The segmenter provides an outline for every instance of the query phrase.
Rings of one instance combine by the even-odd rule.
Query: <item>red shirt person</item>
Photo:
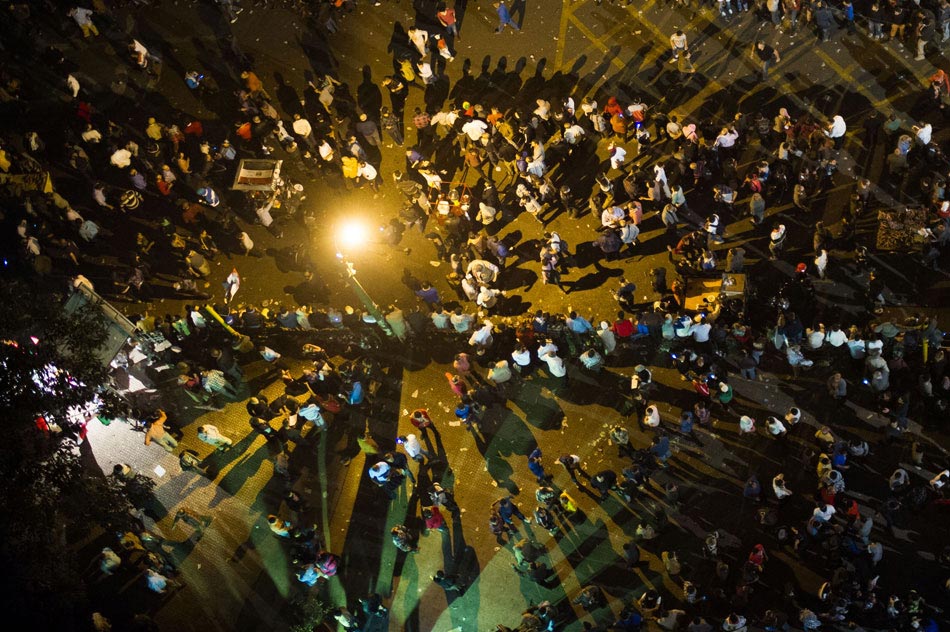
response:
[[[164,180],[161,175],[156,175],[156,186],[160,193],[164,196],[170,196],[172,189],[172,184]]]
[[[439,21],[445,28],[446,32],[455,36],[460,40],[461,40],[458,34],[458,30],[456,16],[454,8],[445,7],[442,11],[437,12],[436,16]]]
[[[433,506],[429,507],[423,507],[422,512],[426,532],[434,530],[442,531],[446,531],[447,527],[443,516],[437,506]]]
[[[635,329],[631,320],[625,317],[624,311],[620,311],[618,314],[618,318],[614,323],[611,329],[618,338],[625,339],[630,338],[633,334]]]
[[[446,372],[445,375],[450,387],[455,395],[458,397],[462,397],[468,393],[468,386],[458,375],[454,375],[450,372]]]
[[[608,118],[616,115],[620,115],[622,116],[624,112],[623,107],[619,103],[616,97],[610,96],[608,101],[604,108],[604,114],[608,116]]]
[[[433,426],[433,421],[426,409],[417,409],[410,414],[410,422],[419,430],[424,433],[428,428]]]
[[[749,562],[756,567],[761,572],[768,557],[762,544],[756,544],[749,556]]]

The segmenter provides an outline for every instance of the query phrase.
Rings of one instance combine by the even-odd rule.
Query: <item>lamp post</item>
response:
[[[347,260],[340,245],[351,249],[357,247],[366,246],[366,233],[364,225],[354,222],[348,222],[339,228],[337,234],[337,257],[343,264],[346,271],[348,282],[365,308],[373,317],[377,325],[390,337],[394,335],[378,306],[356,277],[356,271],[353,263]]]

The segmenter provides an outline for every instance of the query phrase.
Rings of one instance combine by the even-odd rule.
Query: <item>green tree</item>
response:
[[[63,425],[63,437],[74,436],[77,429],[68,426],[67,411],[76,406],[82,406],[97,397],[102,400],[107,415],[118,414],[122,405],[120,398],[104,387],[109,379],[107,367],[103,366],[97,352],[105,340],[107,327],[98,308],[88,304],[70,315],[62,309],[63,300],[57,296],[36,296],[28,286],[22,282],[0,283],[0,407],[6,411],[7,432],[14,432],[18,438],[16,454],[2,455],[29,459],[56,450],[56,437],[44,437],[35,433],[37,415],[42,415]],[[18,450],[27,449],[25,454]]]
[[[16,621],[28,621],[31,629],[72,629],[85,620],[85,588],[81,571],[90,560],[77,560],[72,544],[96,529],[125,529],[129,526],[131,505],[124,485],[98,471],[88,471],[82,466],[78,444],[79,429],[69,422],[68,410],[98,398],[104,406],[103,415],[111,416],[121,411],[121,398],[103,388],[110,376],[96,353],[105,340],[106,327],[97,308],[89,306],[69,315],[62,310],[63,296],[39,296],[23,281],[0,283],[0,404],[5,441],[0,442],[0,562],[3,569],[2,609]],[[44,432],[36,421],[40,416],[61,426],[62,433]]]
[[[307,594],[294,599],[293,604],[293,622],[290,628],[290,632],[313,632],[318,629],[327,629],[324,627],[318,627],[325,622],[329,614],[327,607],[323,601],[316,595]]]

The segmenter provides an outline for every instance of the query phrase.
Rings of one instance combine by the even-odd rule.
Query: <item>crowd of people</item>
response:
[[[936,630],[939,609],[879,572],[893,529],[915,512],[945,512],[946,453],[926,452],[923,432],[940,426],[950,400],[950,373],[936,316],[897,317],[886,309],[893,297],[872,261],[880,207],[914,206],[924,214],[907,239],[922,291],[945,259],[950,233],[947,162],[937,139],[950,84],[944,72],[927,73],[910,121],[893,111],[828,114],[788,96],[788,105],[700,118],[610,87],[584,92],[568,73],[522,83],[517,71],[473,76],[470,60],[457,60],[468,3],[420,2],[411,28],[393,25],[391,74],[375,79],[368,65],[356,90],[332,71],[306,78],[302,98],[289,98],[297,77],[265,82],[232,34],[222,42],[222,66],[178,68],[155,41],[128,36],[119,23],[121,7],[12,3],[3,30],[2,107],[11,117],[0,142],[7,238],[16,246],[3,264],[17,272],[128,302],[142,340],[113,363],[118,372],[131,372],[135,350],[176,367],[175,393],[133,395],[146,441],[178,455],[183,468],[215,476],[195,447],[226,453],[241,439],[210,424],[177,431],[166,398],[184,397],[185,408],[214,409],[246,399],[248,433],[264,435],[287,494],[266,520],[274,535],[288,541],[297,580],[311,587],[338,574],[342,552],[327,551],[289,457],[331,427],[364,427],[353,439],[382,498],[395,499],[410,482],[421,507],[389,533],[399,552],[416,553],[421,534],[461,528],[461,507],[439,476],[452,461],[438,437],[447,420],[423,405],[401,421],[397,438],[375,437],[369,423],[386,386],[377,369],[398,346],[450,348],[455,362],[446,376],[456,418],[482,447],[499,431],[493,414],[534,379],[564,397],[577,382],[600,385],[618,402],[619,421],[608,434],[618,452],[602,470],[588,474],[583,458],[542,433],[526,458],[536,493],[501,497],[485,512],[490,534],[513,555],[513,573],[552,591],[561,584],[529,526],[535,524],[557,541],[586,521],[585,500],[638,506],[620,561],[632,572],[646,553],[660,559],[676,591],[646,590],[624,602],[615,621],[604,618],[613,587],[589,583],[570,599],[592,616],[586,629],[638,630],[648,619],[667,630],[740,632],[753,623],[767,629],[837,625]],[[417,228],[450,270],[445,279],[403,278],[414,301],[395,301],[375,314],[327,305],[328,283],[298,244],[277,251],[277,258],[303,275],[293,294],[254,305],[242,302],[240,262],[219,279],[211,266],[222,257],[265,257],[255,240],[278,244],[303,225],[319,233],[325,211],[304,201],[321,190],[366,188],[391,209],[380,238],[395,249]],[[756,508],[749,554],[714,528],[696,545],[652,546],[668,532],[690,481],[679,469],[690,445],[706,446],[714,428],[776,457],[782,465],[748,472],[740,497]],[[525,265],[567,294],[590,288],[572,274],[589,265],[665,252],[669,263],[651,268],[649,294],[625,277],[614,289],[615,302],[586,315],[570,310],[524,314],[511,271]],[[839,7],[849,33],[864,18],[870,37],[914,44],[919,60],[948,37],[950,2]],[[143,522],[100,555],[100,569],[107,577],[123,565],[143,569],[146,586],[158,594],[176,586],[175,569]],[[770,0],[753,5],[718,1],[724,30],[734,13],[792,30],[814,24],[819,39],[834,37],[835,21],[826,3]],[[686,303],[689,278],[724,278],[785,263],[793,271],[778,284],[737,299],[714,294],[692,309]],[[833,414],[796,405],[777,411],[735,396],[767,376],[824,385],[828,396],[807,400]],[[756,602],[776,554],[796,557],[827,580],[814,595],[787,586],[780,601]],[[285,162],[268,191],[229,190],[242,158]],[[112,47],[125,62],[103,82],[69,57],[80,46]],[[288,8],[311,13],[324,38],[347,27],[354,0]],[[554,630],[569,616],[554,594],[523,614],[517,630]],[[379,595],[369,595],[353,615],[344,604],[332,613],[345,630],[358,630],[387,613]],[[171,106],[160,91],[173,67],[196,105],[216,116],[201,118]],[[670,59],[681,81],[704,70],[690,63],[690,31],[677,28],[670,38]],[[815,288],[846,276],[862,280],[852,306],[832,305]],[[242,365],[263,361],[268,379],[284,386],[279,398],[248,391]],[[524,2],[493,2],[498,34],[524,28]],[[783,58],[777,48],[763,39],[747,43],[763,81]],[[882,420],[878,441],[845,421],[849,406],[865,407]],[[431,579],[461,597],[473,578],[446,568]],[[572,246],[554,224],[577,230],[588,214],[598,221],[588,240]],[[685,389],[658,389],[652,371],[659,367],[678,371]],[[851,191],[841,213],[819,214],[840,185]],[[524,212],[535,231],[519,238],[503,230]],[[846,479],[872,457],[887,474]],[[244,6],[218,1],[224,23],[242,19]],[[184,309],[156,315],[156,299],[179,299]],[[863,163],[853,180],[838,169],[858,155]],[[120,463],[113,475],[128,483],[136,474]],[[947,549],[930,552],[936,565],[950,563]],[[185,512],[179,517],[205,529],[204,518]],[[570,483],[545,468],[564,467]]]

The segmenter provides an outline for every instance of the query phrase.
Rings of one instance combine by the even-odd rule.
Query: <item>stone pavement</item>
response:
[[[118,419],[106,427],[95,421],[89,428],[87,447],[104,473],[109,474],[116,463],[125,463],[156,480],[156,505],[149,508],[146,524],[167,541],[164,547],[180,568],[185,589],[163,598],[133,588],[119,597],[137,600],[141,610],[156,610],[158,624],[183,630],[269,629],[274,622],[285,618],[288,599],[297,591],[286,545],[270,532],[265,517],[273,511],[288,519],[287,511],[279,512],[286,483],[274,473],[275,445],[251,430],[245,408],[246,398],[254,394],[245,384],[240,401],[227,404],[220,412],[183,406],[181,419],[172,413],[167,427],[176,427],[184,434],[175,453],[168,453],[156,444],[144,446],[144,435]],[[300,453],[291,445],[291,461],[296,471],[305,473],[298,484],[302,492],[313,493],[317,471],[314,455]],[[222,454],[197,439],[196,427],[211,423],[234,441],[233,447]],[[183,448],[197,451],[209,475],[180,469],[178,454]],[[196,529],[189,521],[176,518],[180,508],[211,523],[204,529]],[[260,382],[263,360],[245,367],[248,384]],[[283,393],[282,382],[271,383],[261,391],[270,397]]]

